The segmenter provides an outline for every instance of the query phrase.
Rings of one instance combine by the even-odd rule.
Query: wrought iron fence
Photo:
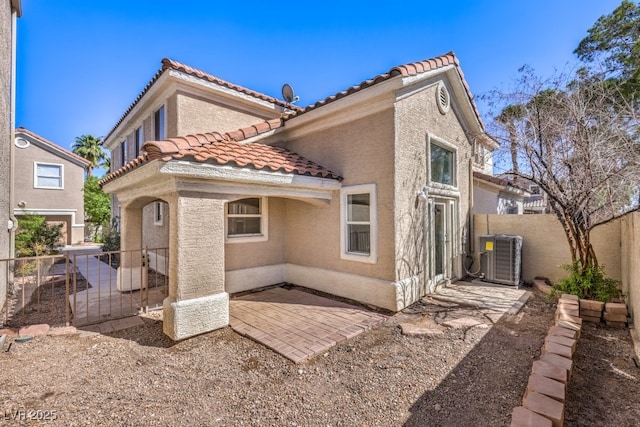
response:
[[[0,260],[0,327],[19,327],[30,324],[46,323],[58,326],[68,325],[81,326],[133,315],[160,307],[168,292],[168,248],[147,248],[135,250],[103,252],[95,251],[67,252],[63,255],[5,259]]]

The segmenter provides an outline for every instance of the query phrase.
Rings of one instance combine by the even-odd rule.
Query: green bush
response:
[[[120,251],[121,240],[120,239],[120,234],[114,227],[108,232],[110,233],[104,235],[104,242],[102,248],[102,252],[113,252]],[[115,268],[119,267],[119,263],[120,255],[118,252],[113,254],[103,255],[99,258],[104,262],[108,263]]]
[[[18,218],[18,227],[15,238],[16,256],[20,257],[24,257],[48,255],[57,253],[57,250],[60,245],[60,241],[62,237],[62,225],[53,225],[47,224],[44,216],[34,215],[25,215]]]
[[[562,268],[569,273],[569,277],[562,279],[557,283],[553,285],[551,295],[554,296],[566,293],[576,295],[580,298],[608,302],[615,298],[621,298],[620,283],[616,280],[605,276],[604,266],[590,267],[583,273],[579,261],[575,261],[571,264],[562,265]]]

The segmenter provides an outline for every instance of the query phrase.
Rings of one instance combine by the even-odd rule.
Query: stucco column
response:
[[[142,270],[142,216],[143,212],[141,207],[137,205],[127,205],[122,206],[121,231],[121,247],[120,264],[117,275],[117,287],[120,292],[128,292],[141,289],[146,286],[146,270]]]
[[[224,200],[209,198],[201,198],[197,195],[186,195],[180,193],[168,200],[170,212],[169,273],[169,296],[164,300],[163,331],[175,341],[214,330],[229,325],[229,299],[224,286],[225,273],[224,260]]]

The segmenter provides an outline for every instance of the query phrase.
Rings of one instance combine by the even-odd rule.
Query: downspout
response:
[[[474,232],[474,189],[473,166],[473,158],[469,158],[469,188],[468,192],[469,198],[468,202],[469,206],[468,210],[469,224],[468,238],[469,242],[469,251],[471,256],[473,256],[475,251]]]
[[[11,19],[11,37],[12,41],[11,52],[11,87],[10,91],[11,95],[10,108],[10,146],[9,189],[9,216],[10,220],[8,225],[9,237],[9,257],[13,258],[15,255],[15,234],[17,227],[17,220],[13,213],[13,209],[15,202],[14,186],[15,182],[15,138],[16,94],[16,48],[17,24],[18,12],[17,8],[13,8]]]

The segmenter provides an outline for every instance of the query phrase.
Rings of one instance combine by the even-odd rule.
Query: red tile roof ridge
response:
[[[168,70],[173,70],[182,72],[219,85],[253,97],[262,100],[266,101],[291,110],[299,111],[301,108],[265,94],[236,85],[205,72],[169,58],[164,57],[161,61],[162,66],[154,75],[121,116],[113,127],[103,139],[103,141],[111,137],[115,130],[124,120],[133,109],[161,76]]]
[[[473,177],[489,182],[506,187],[511,187],[528,193],[529,191],[519,186],[514,184],[510,180],[493,175],[486,174],[478,171],[473,171]]]
[[[377,75],[370,79],[364,81],[357,85],[352,86],[336,94],[327,97],[298,111],[291,112],[285,116],[285,120],[298,116],[315,109],[382,82],[397,76],[409,77],[446,67],[450,65],[454,65],[469,99],[475,115],[482,130],[485,130],[480,113],[475,103],[469,86],[465,79],[458,59],[453,50],[442,55],[421,61],[396,66],[390,69],[388,72]]]
[[[26,134],[35,139],[36,139],[44,144],[49,146],[62,152],[68,156],[86,165],[85,168],[91,164],[88,160],[61,146],[50,141],[30,130],[21,126],[15,129],[16,133],[20,132]]]

